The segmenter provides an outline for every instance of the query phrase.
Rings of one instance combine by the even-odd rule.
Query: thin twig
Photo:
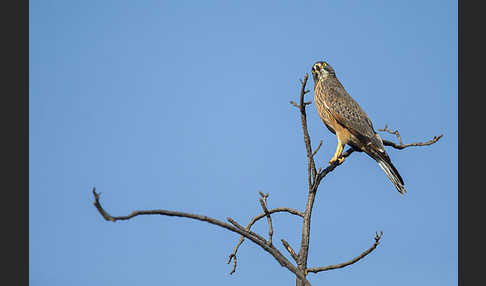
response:
[[[382,129],[378,129],[378,131],[381,131],[393,134],[398,138],[399,144],[397,144],[391,141],[386,140],[382,140],[384,145],[393,147],[393,148],[401,150],[412,146],[426,146],[431,145],[435,143],[444,136],[442,134],[438,136],[434,136],[431,140],[424,142],[418,142],[414,143],[404,144],[403,143],[401,136],[398,130],[393,131],[389,129],[387,125],[385,123],[385,127]]]
[[[234,226],[239,229],[239,230],[244,231],[249,234],[255,237],[261,241],[262,242],[267,244],[268,243],[267,240],[258,234],[249,230],[246,229],[235,221],[235,220],[229,217],[227,217],[227,221],[228,221]]]
[[[259,200],[260,204],[261,205],[263,210],[266,215],[269,229],[268,236],[268,243],[272,245],[273,227],[272,220],[267,208],[267,199],[269,195],[268,193],[266,194],[261,193],[263,192],[259,192],[259,193],[261,197]]]
[[[396,135],[401,145],[399,145],[391,141],[386,140],[382,140],[385,146],[390,146],[397,149],[401,150],[413,146],[424,146],[431,145],[435,143],[444,136],[443,135],[435,136],[431,140],[424,142],[418,142],[406,144],[403,144],[401,137],[398,130],[391,131],[386,125],[384,129],[380,129],[377,131],[383,131],[394,134]],[[313,191],[317,191],[318,186],[323,178],[329,173],[333,171],[336,167],[342,164],[337,161],[323,170],[318,172],[317,177],[314,182],[312,189]],[[342,157],[346,158],[352,154],[355,150],[354,148],[350,148],[344,152],[343,151]]]
[[[269,210],[268,213],[271,214],[281,212],[286,212],[293,215],[299,216],[303,218],[304,216],[305,215],[301,212],[297,210],[289,208],[277,208],[275,209]],[[239,248],[243,242],[245,238],[246,237],[242,235],[239,240],[232,253],[229,255],[228,264],[230,263],[233,257],[236,257],[237,252]],[[266,215],[267,214],[263,213],[252,218],[252,220],[250,221],[246,227],[247,230],[250,230],[254,223],[266,216]],[[231,273],[230,274],[234,273],[234,271]]]
[[[396,136],[399,141],[400,145],[404,145],[403,144],[401,137],[401,136],[398,130],[393,131],[388,128],[387,124],[384,125],[386,126],[382,129],[378,129],[378,131],[386,132],[392,134],[396,135]]]
[[[310,236],[310,226],[312,210],[314,203],[316,192],[312,190],[317,178],[317,173],[313,156],[315,154],[312,150],[311,142],[308,130],[306,112],[304,103],[305,88],[308,78],[308,74],[306,73],[302,82],[301,80],[300,101],[300,107],[301,121],[307,155],[308,171],[307,169],[308,177],[308,196],[306,205],[306,209],[304,213],[300,249],[296,259],[299,270],[303,271],[306,276],[305,270],[307,266],[307,261]],[[298,278],[296,285],[302,285],[305,281]]]
[[[150,210],[134,211],[130,214],[126,216],[112,216],[101,206],[100,199],[100,194],[96,192],[96,187],[92,190],[95,200],[93,203],[99,212],[105,219],[105,220],[114,222],[121,220],[128,220],[140,215],[158,215],[182,217],[203,221],[226,229],[239,234],[249,239],[253,242],[258,245],[274,257],[281,266],[286,268],[296,275],[297,279],[304,281],[305,285],[311,285],[307,280],[303,272],[292,264],[279,250],[272,246],[265,243],[265,239],[253,233],[248,231],[233,220],[231,225],[210,217],[204,215],[200,215],[182,212],[165,210],[161,209],[157,210]],[[229,217],[228,220],[232,220]]]
[[[237,259],[236,254],[231,254],[229,257],[228,264],[230,263],[233,258],[234,263],[233,266],[233,267],[230,273],[231,276],[234,272],[235,273],[237,265]]]
[[[304,101],[304,97],[306,93],[311,92],[305,89],[307,81],[309,77],[307,73],[306,73],[303,80],[301,80],[300,99],[300,104],[298,105],[301,115],[301,119],[302,127],[304,135],[304,140],[306,148],[308,160],[308,185],[310,191],[312,184],[312,178],[315,178],[316,174],[316,170],[314,161],[312,157],[313,152],[312,151],[311,142],[307,127],[306,112],[305,107],[306,105]]]
[[[321,147],[323,142],[321,139],[320,142],[318,146],[312,154],[312,157],[314,157]]]
[[[290,101],[290,104],[300,109],[300,105],[293,101]]]
[[[286,212],[303,218],[304,214],[301,212],[297,210],[289,208],[277,208],[275,209],[269,210],[268,213],[271,214],[281,212]],[[263,213],[252,218],[252,219],[245,228],[249,230],[253,225],[255,223],[262,218],[266,216],[266,215],[267,214]],[[241,236],[239,241],[236,246],[233,252],[230,256],[233,254],[236,255],[237,250],[244,240],[244,236]]]
[[[291,104],[296,107],[300,109],[301,106],[293,101],[290,101],[290,105]],[[303,105],[306,106],[312,104],[312,102],[310,101],[306,102],[303,102]],[[305,91],[305,94],[309,92],[310,91]]]
[[[444,136],[442,134],[438,136],[434,136],[431,140],[425,142],[421,142],[411,143],[407,144],[399,145],[391,141],[386,140],[382,140],[384,145],[386,146],[390,146],[396,149],[402,150],[408,147],[415,146],[426,146],[431,145],[435,143]]]
[[[298,263],[298,256],[289,244],[288,242],[287,242],[283,239],[281,239],[281,241],[285,248],[290,254],[296,263]]]
[[[383,232],[378,233],[380,234],[376,233],[375,240],[374,244],[368,249],[362,253],[358,256],[354,258],[349,261],[343,263],[322,267],[310,268],[306,269],[306,274],[309,273],[316,273],[329,270],[335,269],[342,268],[355,263],[363,258],[373,251],[378,245],[381,238],[383,234]]]

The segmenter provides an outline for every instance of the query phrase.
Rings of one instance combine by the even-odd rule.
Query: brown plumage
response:
[[[403,180],[397,170],[392,163],[384,148],[381,137],[375,131],[371,121],[365,112],[359,105],[346,91],[336,76],[333,68],[325,62],[321,61],[315,63],[312,70],[315,85],[314,88],[314,100],[317,111],[320,117],[328,129],[337,136],[338,144],[336,151],[328,164],[332,164],[337,160],[340,164],[345,159],[342,156],[343,147],[347,144],[360,151],[364,152],[376,160],[387,176],[402,195],[406,192]]]

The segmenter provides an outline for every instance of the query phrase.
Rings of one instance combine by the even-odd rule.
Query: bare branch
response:
[[[323,142],[321,139],[320,142],[318,146],[312,154],[312,157],[314,157],[321,147]]]
[[[270,214],[281,212],[284,212],[298,216],[302,217],[303,219],[304,215],[304,214],[300,211],[289,208],[278,208],[270,210],[267,212]],[[251,220],[246,227],[246,229],[250,229],[257,221],[266,216],[266,215],[267,214],[263,213],[258,215],[251,219]],[[235,256],[238,249],[245,239],[246,238],[242,235],[232,254],[230,254],[230,257],[233,253]]]
[[[290,104],[300,109],[301,107],[300,105],[293,101],[290,101]],[[312,102],[310,101],[306,102],[303,102],[303,105],[306,106],[312,104]],[[305,94],[309,92],[310,91],[305,91],[304,95]]]
[[[246,229],[242,226],[236,222],[236,221],[229,217],[227,217],[227,219],[230,223],[243,232],[256,238],[262,242],[266,244],[267,244],[267,240],[261,236],[251,231]],[[246,235],[245,237],[247,237]]]
[[[415,146],[426,146],[431,145],[437,142],[437,141],[443,137],[443,134],[442,134],[438,136],[434,136],[431,140],[424,142],[409,143],[409,144],[398,145],[395,143],[391,141],[386,140],[382,140],[384,145],[386,146],[390,146],[396,149],[402,150],[408,147]]]
[[[289,244],[288,242],[287,242],[283,239],[281,239],[281,241],[285,248],[290,254],[296,263],[298,263],[298,256]]]
[[[301,212],[297,210],[289,208],[278,208],[267,211],[269,215],[270,214],[281,212],[287,212],[287,213],[302,217],[302,219],[305,215]],[[241,235],[239,240],[233,251],[229,256],[228,265],[231,261],[232,257],[236,257],[237,252],[242,243],[243,243],[245,236]],[[266,216],[266,215],[267,214],[263,213],[256,216],[250,221],[246,227],[247,230],[251,229],[254,223],[255,223],[262,218]],[[234,271],[233,270],[230,274],[234,273]]]
[[[435,136],[431,140],[424,142],[418,142],[414,143],[404,144],[403,143],[398,130],[391,131],[386,125],[384,129],[379,129],[379,131],[384,131],[390,133],[395,134],[400,142],[400,145],[390,141],[386,140],[382,140],[385,146],[390,146],[397,149],[401,150],[413,146],[424,146],[431,145],[435,143],[444,136],[443,135]],[[312,189],[313,191],[317,191],[318,186],[323,178],[329,173],[333,171],[336,167],[342,164],[337,161],[323,170],[318,172],[317,177],[314,182]],[[345,158],[351,155],[356,149],[350,148],[344,152],[343,152],[342,156]]]
[[[269,193],[264,194],[264,193],[260,191],[258,192],[261,197],[265,199],[265,203],[266,203],[266,199],[269,197]]]
[[[228,264],[230,263],[233,258],[234,263],[233,266],[233,267],[230,273],[231,276],[234,272],[235,273],[237,265],[237,258],[235,254],[231,254],[229,257],[229,259],[227,263]]]
[[[398,138],[399,144],[397,144],[391,141],[385,140],[383,140],[383,144],[386,146],[390,146],[396,149],[402,150],[408,147],[415,146],[426,146],[431,145],[435,143],[444,136],[442,134],[438,136],[434,136],[431,140],[424,142],[418,142],[414,143],[404,144],[403,143],[401,136],[398,130],[393,131],[389,129],[387,125],[385,123],[385,127],[382,129],[378,129],[378,131],[381,131],[393,134]]]
[[[286,268],[296,275],[297,278],[303,281],[306,285],[310,285],[302,271],[298,269],[283,255],[275,248],[266,244],[264,239],[254,233],[247,231],[233,220],[232,222],[235,226],[223,222],[207,216],[181,212],[165,210],[161,209],[157,210],[150,210],[134,211],[130,214],[126,216],[111,216],[101,205],[99,198],[99,193],[95,193],[97,189],[93,188],[93,193],[95,200],[94,205],[102,216],[108,221],[128,220],[140,215],[161,215],[168,216],[183,217],[207,222],[214,225],[218,226],[239,234],[251,240],[273,256],[281,266]],[[229,217],[228,220],[232,220]]]
[[[400,145],[403,145],[402,140],[400,134],[398,130],[393,131],[388,128],[387,124],[384,125],[386,126],[382,129],[378,129],[378,131],[386,132],[392,134],[396,135],[396,136],[399,141]]]
[[[299,108],[301,115],[301,119],[302,127],[304,135],[304,140],[306,148],[308,160],[308,185],[310,191],[312,184],[312,178],[315,178],[316,174],[315,162],[312,157],[313,152],[312,151],[311,142],[307,127],[306,112],[305,107],[306,105],[304,101],[304,97],[306,93],[311,92],[305,89],[308,78],[307,72],[304,77],[304,80],[300,80],[301,84],[300,97],[300,105],[295,104],[293,105]]]
[[[291,104],[296,107],[300,109],[300,105],[299,105],[295,102],[294,101],[290,101],[290,105]]]
[[[129,216],[112,216],[105,211],[101,205],[99,199],[99,193],[95,193],[97,189],[93,188],[93,194],[95,198],[94,204],[97,209],[104,218],[109,221],[127,220],[139,215],[160,215],[182,217],[194,219],[207,222],[224,228],[241,235],[251,240],[273,256],[282,267],[285,267],[295,274],[297,278],[303,281],[306,285],[310,285],[302,271],[298,269],[284,256],[274,247],[271,245],[267,245],[266,240],[257,234],[247,230],[230,218],[227,218],[234,226],[225,223],[213,218],[207,216],[168,210],[153,210],[133,211]],[[233,271],[236,267],[236,261],[233,269]],[[235,259],[237,256],[231,258]]]
[[[431,140],[424,142],[418,142],[414,143],[404,144],[403,143],[398,130],[391,131],[386,125],[384,129],[380,129],[377,131],[384,131],[390,133],[395,134],[400,142],[399,145],[393,142],[386,140],[382,140],[385,146],[390,146],[397,149],[401,150],[413,146],[424,146],[431,145],[435,143],[444,136],[443,135],[435,136]],[[329,173],[333,171],[336,167],[342,164],[337,161],[323,170],[318,172],[317,177],[314,182],[312,189],[313,191],[317,191],[318,186],[323,178]],[[350,148],[344,152],[343,152],[342,156],[345,158],[351,155],[356,149]]]
[[[378,233],[380,234],[376,233],[375,240],[374,244],[368,249],[362,253],[358,256],[354,258],[349,261],[342,263],[323,267],[311,268],[306,269],[306,274],[309,273],[316,273],[329,270],[335,269],[342,268],[355,263],[363,258],[373,251],[378,245],[381,238],[383,234],[383,232]]]
[[[261,193],[263,192],[259,192],[259,193],[262,198],[259,199],[260,205],[261,205],[263,210],[266,215],[269,229],[268,238],[268,243],[271,244],[272,244],[273,229],[272,220],[267,208],[267,199],[269,195],[268,193],[266,194]]]
[[[230,218],[226,218],[233,224],[233,226],[213,218],[207,216],[168,210],[151,210],[133,211],[129,216],[112,216],[105,211],[101,205],[99,199],[99,194],[97,193],[95,188],[93,188],[93,193],[95,200],[94,205],[105,219],[109,221],[127,220],[140,215],[160,215],[182,217],[203,221],[219,226],[241,235],[249,239],[261,247],[268,252],[279,262],[281,266],[285,267],[295,274],[298,279],[305,281],[306,285],[311,285],[305,278],[303,272],[298,269],[280,253],[277,249],[272,246],[267,245],[266,240],[257,234],[247,230]]]
[[[228,224],[207,216],[189,213],[159,209],[160,210],[146,210],[134,211],[126,216],[113,216],[108,213],[101,205],[100,200],[100,194],[96,192],[96,187],[92,190],[95,200],[94,204],[98,211],[103,216],[105,220],[115,222],[121,220],[128,220],[137,216],[142,215],[160,215],[182,217],[203,221],[216,225],[237,233],[244,236],[248,238],[262,247],[262,243],[259,239],[263,239],[265,241],[261,236],[258,240],[254,233],[248,231],[243,228],[235,227]]]
[[[229,257],[227,264],[229,264],[233,258],[234,260],[234,265],[232,271],[230,273],[231,276],[234,272],[235,274],[236,266],[236,254],[238,250],[240,245],[241,245],[244,240],[244,236],[241,236],[241,237],[233,252],[233,253],[230,254]]]
[[[307,281],[303,272],[298,269],[289,262],[273,245],[269,244],[267,246],[267,242],[264,238],[259,235],[255,233],[245,229],[235,221],[228,217],[227,220],[231,222],[236,228],[247,233],[248,234],[257,238],[263,243],[268,247],[264,248],[260,243],[256,243],[259,245],[272,255],[279,262],[282,267],[286,267],[288,269],[292,272],[307,285],[311,284]],[[244,236],[251,239],[251,237],[246,235]],[[235,265],[233,268],[235,269]]]
[[[296,259],[299,270],[304,272],[306,276],[305,270],[307,266],[307,262],[310,234],[310,227],[311,215],[316,193],[313,189],[317,178],[317,173],[313,156],[316,153],[312,152],[311,142],[308,130],[306,112],[304,103],[304,96],[306,93],[305,87],[308,79],[308,74],[305,74],[304,80],[301,81],[300,102],[301,121],[307,155],[308,165],[308,196],[306,205],[306,209],[304,213],[302,230],[301,243],[300,249]],[[302,279],[297,279],[296,285],[300,286],[306,282]]]

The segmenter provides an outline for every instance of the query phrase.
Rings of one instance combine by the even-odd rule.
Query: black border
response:
[[[28,101],[29,79],[28,67],[29,51],[29,24],[29,1],[6,1],[2,3],[2,26],[3,30],[2,45],[2,68],[4,72],[2,78],[3,90],[0,117],[3,124],[1,140],[2,144],[2,193],[1,202],[2,224],[1,228],[2,246],[1,260],[5,264],[2,268],[2,284],[9,285],[28,285],[29,281],[28,222],[29,211],[28,206],[28,163],[29,143],[28,139],[29,133],[28,127],[29,111]]]
[[[459,183],[458,190],[458,242],[458,265],[459,285],[484,285],[482,254],[484,247],[484,216],[485,202],[482,198],[486,190],[485,185],[481,180],[486,177],[484,162],[480,145],[485,128],[481,125],[485,123],[483,117],[485,113],[484,109],[486,105],[482,104],[485,79],[483,62],[484,46],[483,42],[484,34],[483,9],[479,6],[472,6],[470,1],[458,1],[458,179]]]

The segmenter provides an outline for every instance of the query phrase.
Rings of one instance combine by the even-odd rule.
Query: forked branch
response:
[[[385,123],[385,127],[382,129],[378,129],[378,131],[386,132],[392,134],[394,134],[397,138],[399,142],[399,144],[397,144],[391,141],[385,140],[383,140],[383,144],[386,146],[390,146],[396,149],[402,150],[408,147],[415,146],[426,146],[431,145],[435,143],[443,137],[443,134],[442,134],[438,136],[434,136],[431,140],[423,142],[418,142],[406,144],[403,144],[403,142],[400,134],[398,130],[393,131],[389,129],[387,125]]]
[[[271,214],[281,212],[286,212],[286,213],[298,216],[302,218],[305,217],[303,213],[297,210],[289,208],[275,208],[267,211],[266,213],[264,208],[264,213],[258,215],[252,218],[248,224],[245,229],[249,231],[254,224],[259,220],[266,216],[268,218]],[[246,237],[242,235],[239,240],[233,251],[228,258],[228,265],[233,260],[233,268],[230,274],[235,273],[237,264],[237,252],[242,244],[245,238]],[[261,197],[265,198],[264,204],[266,208],[266,199],[270,195],[259,192]],[[272,224],[270,219],[269,224],[269,228]],[[273,234],[273,226],[271,229],[272,236]],[[269,237],[270,235],[270,228],[269,230]]]
[[[310,238],[310,225],[313,206],[319,185],[325,176],[336,169],[341,163],[336,162],[323,169],[316,169],[314,157],[322,145],[322,140],[313,152],[307,125],[306,107],[312,103],[304,101],[304,96],[311,91],[305,89],[309,74],[305,74],[304,78],[301,82],[299,104],[293,101],[289,102],[299,109],[307,158],[307,172],[308,190],[306,207],[304,212],[289,208],[281,208],[269,209],[267,202],[269,195],[260,192],[259,202],[264,212],[252,218],[245,228],[230,217],[227,218],[228,223],[203,215],[159,209],[155,210],[144,210],[134,211],[125,216],[112,216],[103,208],[100,202],[100,195],[93,187],[94,205],[105,220],[115,222],[121,220],[128,220],[141,215],[157,215],[181,217],[202,221],[224,228],[241,236],[228,260],[228,265],[233,260],[233,267],[230,275],[235,272],[237,265],[237,252],[246,237],[275,258],[280,265],[295,274],[298,286],[303,285],[311,285],[306,278],[308,273],[318,273],[324,271],[346,267],[362,259],[377,248],[383,233],[376,233],[374,244],[358,256],[346,262],[322,267],[307,268],[307,262]],[[297,265],[292,264],[275,246],[272,242],[274,231],[271,214],[275,213],[286,213],[300,217],[303,221],[300,250],[297,254],[287,241],[281,239],[282,244]],[[377,130],[393,134],[397,137],[399,144],[383,139],[383,144],[400,150],[413,146],[427,146],[435,143],[444,136],[435,136],[430,141],[403,144],[399,130],[391,131],[386,124],[385,128]],[[256,222],[266,216],[268,227],[268,240],[250,229]],[[348,157],[357,150],[350,148],[341,154],[344,158]]]
[[[268,234],[268,243],[271,244],[272,244],[273,231],[273,226],[271,216],[267,208],[267,199],[269,195],[268,193],[266,194],[261,193],[263,192],[259,192],[259,193],[261,197],[259,200],[261,206],[267,218],[268,226],[269,229]]]
[[[354,258],[349,261],[343,263],[331,265],[323,267],[310,268],[306,269],[306,273],[316,273],[329,270],[341,268],[351,265],[362,259],[374,250],[378,245],[381,238],[383,234],[383,232],[378,233],[380,234],[376,233],[375,240],[374,244],[368,249],[366,250],[358,256]]]
[[[265,239],[259,235],[244,228],[231,218],[227,218],[233,225],[228,224],[216,219],[204,215],[200,215],[189,213],[159,209],[157,210],[148,210],[134,211],[130,214],[126,216],[112,216],[103,208],[100,202],[100,194],[96,192],[96,188],[93,188],[94,204],[98,211],[106,219],[104,220],[115,222],[121,220],[128,220],[140,215],[157,215],[172,216],[188,218],[206,222],[226,229],[239,234],[249,239],[253,242],[258,245],[274,257],[279,262],[282,267],[286,267],[290,271],[295,274],[297,278],[303,280],[307,286],[311,284],[306,279],[303,271],[298,269],[277,249],[273,245],[269,245]]]

